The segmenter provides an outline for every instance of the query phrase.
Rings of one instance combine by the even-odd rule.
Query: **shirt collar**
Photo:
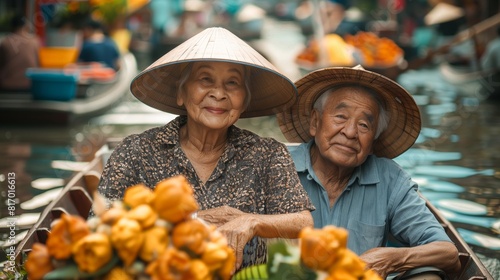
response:
[[[360,185],[375,185],[380,182],[379,172],[378,170],[378,166],[376,162],[376,155],[369,155],[363,164],[355,169],[349,181],[348,185],[351,185],[357,178]]]
[[[294,161],[297,173],[298,172],[303,172],[308,171],[310,175],[314,172],[311,172],[312,168],[311,163],[309,151],[312,144],[312,140],[310,141],[296,146],[292,145],[288,147],[290,152],[296,160]]]
[[[179,116],[164,126],[163,127],[160,131],[157,136],[157,140],[160,144],[173,145],[177,144],[179,141],[179,128],[187,122],[187,116]]]
[[[380,182],[379,172],[378,167],[376,163],[376,155],[369,155],[363,164],[355,169],[349,181],[348,185],[353,184],[357,179],[360,185],[374,185]],[[290,152],[295,156],[292,156],[296,159],[295,164],[297,172],[304,172],[306,171],[310,174],[314,174],[311,163],[310,154],[309,152],[314,140],[309,141],[309,142],[301,144],[297,146],[290,146]]]

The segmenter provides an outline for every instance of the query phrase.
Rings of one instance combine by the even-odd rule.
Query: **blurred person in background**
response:
[[[500,73],[500,25],[497,29],[497,36],[487,44],[485,51],[481,58],[481,64],[482,70],[488,73]]]
[[[26,18],[21,15],[16,15],[11,20],[11,33],[6,36],[0,43],[0,90],[17,90],[21,91],[30,89],[31,85],[30,79],[26,77],[25,73],[28,68],[37,67],[39,63],[38,58],[38,53],[41,43],[37,37],[29,32]]]
[[[496,30],[496,37],[492,40],[486,45],[484,53],[480,58],[480,63],[481,69],[484,73],[485,85],[481,89],[482,93],[488,95],[489,100],[500,100],[500,25]]]
[[[179,16],[183,10],[183,0],[151,0],[149,5],[151,12],[151,23],[153,31],[152,38],[152,43],[157,44],[161,42],[163,36],[170,36],[174,34],[177,29],[179,25]]]
[[[105,34],[103,25],[99,22],[90,18],[84,24],[82,28],[83,42],[78,59],[81,62],[100,62],[111,68],[116,70],[119,69],[119,65],[118,60],[120,56],[119,50],[115,42]]]

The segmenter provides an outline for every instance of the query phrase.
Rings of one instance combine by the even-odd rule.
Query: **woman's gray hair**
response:
[[[386,109],[384,101],[380,97],[375,91],[365,86],[360,85],[356,84],[343,84],[328,89],[321,93],[319,97],[315,102],[312,108],[316,110],[321,114],[323,113],[324,107],[329,96],[333,93],[341,88],[347,87],[364,90],[366,92],[377,102],[379,109],[379,116],[377,124],[377,128],[374,139],[377,139],[385,130],[388,126],[390,117],[388,112]]]
[[[250,68],[247,66],[243,65],[244,67],[244,81],[246,92],[246,93],[244,105],[245,110],[248,106],[250,102],[251,98],[250,83],[250,79],[251,73]],[[181,75],[179,80],[179,84],[177,88],[177,94],[181,94],[181,90],[188,79],[191,73],[191,71],[193,66],[193,62],[189,62],[183,70],[182,69]]]

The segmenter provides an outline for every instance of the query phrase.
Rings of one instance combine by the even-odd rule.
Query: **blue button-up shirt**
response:
[[[289,149],[293,158],[302,184],[309,195],[316,209],[312,213],[315,228],[321,228],[327,225],[332,225],[345,228],[349,231],[348,248],[359,255],[372,248],[385,246],[392,235],[402,246],[415,246],[429,243],[435,241],[450,241],[443,228],[425,205],[425,201],[417,194],[417,184],[411,180],[410,175],[392,160],[370,155],[363,164],[355,169],[347,185],[331,208],[327,192],[318,179],[311,165],[310,152],[312,141],[298,146],[290,146]]]

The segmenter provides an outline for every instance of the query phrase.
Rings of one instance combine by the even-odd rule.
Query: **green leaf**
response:
[[[288,249],[287,243],[283,241],[279,241],[277,242],[273,242],[269,244],[268,245],[268,257],[267,261],[269,265],[267,265],[267,270],[270,275],[271,273],[271,269],[273,265],[276,261],[276,259],[280,259],[281,256],[291,256],[291,254]],[[279,256],[278,258],[275,256]]]
[[[46,274],[43,279],[46,280],[70,279],[90,278],[97,277],[105,274],[118,264],[119,260],[118,255],[114,254],[111,260],[105,265],[100,269],[93,273],[89,273],[83,272],[79,270],[77,264],[73,262],[70,262],[62,267],[54,270]]]
[[[296,246],[289,245],[284,241],[279,241],[268,244],[268,263],[260,265],[248,267],[241,270],[231,279],[234,280],[256,280],[260,279],[277,280],[289,279],[304,280],[316,280],[318,276],[316,272],[303,266],[300,261],[300,252]]]
[[[257,265],[248,267],[241,269],[238,273],[233,276],[232,280],[249,280],[264,279],[268,279],[267,267],[266,263],[261,265]]]
[[[278,271],[272,274],[268,279],[271,280],[280,280],[284,279],[291,280],[295,279],[298,280],[316,280],[317,276],[316,272],[305,267],[301,265],[286,263],[281,263],[278,267]]]

